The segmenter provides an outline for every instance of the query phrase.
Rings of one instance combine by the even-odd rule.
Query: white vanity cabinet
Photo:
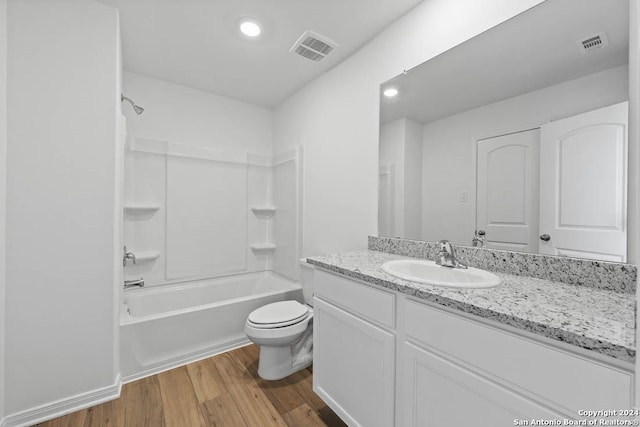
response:
[[[396,292],[358,282],[335,274],[317,270],[315,277],[316,301],[314,318],[314,389],[349,425],[438,427],[455,425],[492,427],[518,425],[515,421],[581,419],[580,410],[617,410],[633,408],[633,376],[631,364],[596,354],[477,317]]]
[[[394,425],[395,389],[395,358],[396,344],[393,330],[395,314],[395,294],[352,281],[321,271],[316,271],[314,279],[315,292],[314,303],[314,350],[313,389],[348,425],[369,427]]]

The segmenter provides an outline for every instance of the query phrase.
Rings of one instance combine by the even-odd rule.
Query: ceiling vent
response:
[[[304,58],[315,62],[319,62],[335,49],[339,45],[327,37],[320,35],[312,31],[307,31],[301,35],[291,48],[289,52],[294,53]]]
[[[609,46],[609,42],[607,37],[604,32],[600,32],[577,42],[582,53],[585,54],[594,50]]]

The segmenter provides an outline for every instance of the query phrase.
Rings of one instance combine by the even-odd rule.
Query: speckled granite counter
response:
[[[383,272],[381,266],[385,261],[400,259],[410,259],[410,257],[370,250],[342,253],[333,255],[309,257],[308,262],[318,267],[449,307],[603,354],[632,363],[635,359],[635,295],[569,284],[547,280],[496,272],[504,283],[496,288],[471,290],[439,287],[402,280]]]

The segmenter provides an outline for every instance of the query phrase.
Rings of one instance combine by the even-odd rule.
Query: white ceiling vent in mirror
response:
[[[337,43],[326,37],[312,31],[308,30],[301,35],[288,52],[294,53],[304,58],[315,62],[319,62],[334,50],[334,48],[339,47]]]
[[[598,33],[578,41],[578,44],[582,53],[585,54],[594,50],[605,47],[609,46],[609,40],[604,32]]]

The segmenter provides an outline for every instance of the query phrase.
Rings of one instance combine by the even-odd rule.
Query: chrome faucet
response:
[[[456,260],[453,247],[450,241],[446,240],[442,240],[437,243],[438,247],[438,251],[435,262],[438,265],[446,267],[465,269],[468,267]]]
[[[134,287],[138,287],[140,288],[144,287],[144,280],[145,279],[142,278],[135,280],[125,280],[124,283],[124,290],[129,289]]]
[[[125,267],[127,262],[127,260],[132,260],[133,264],[136,264],[136,259],[135,254],[131,252],[127,252],[127,250],[126,246],[123,246],[123,267]]]
[[[474,237],[472,239],[472,246],[475,247],[482,247],[484,246],[485,238],[485,231],[483,230],[476,230],[475,233]]]

